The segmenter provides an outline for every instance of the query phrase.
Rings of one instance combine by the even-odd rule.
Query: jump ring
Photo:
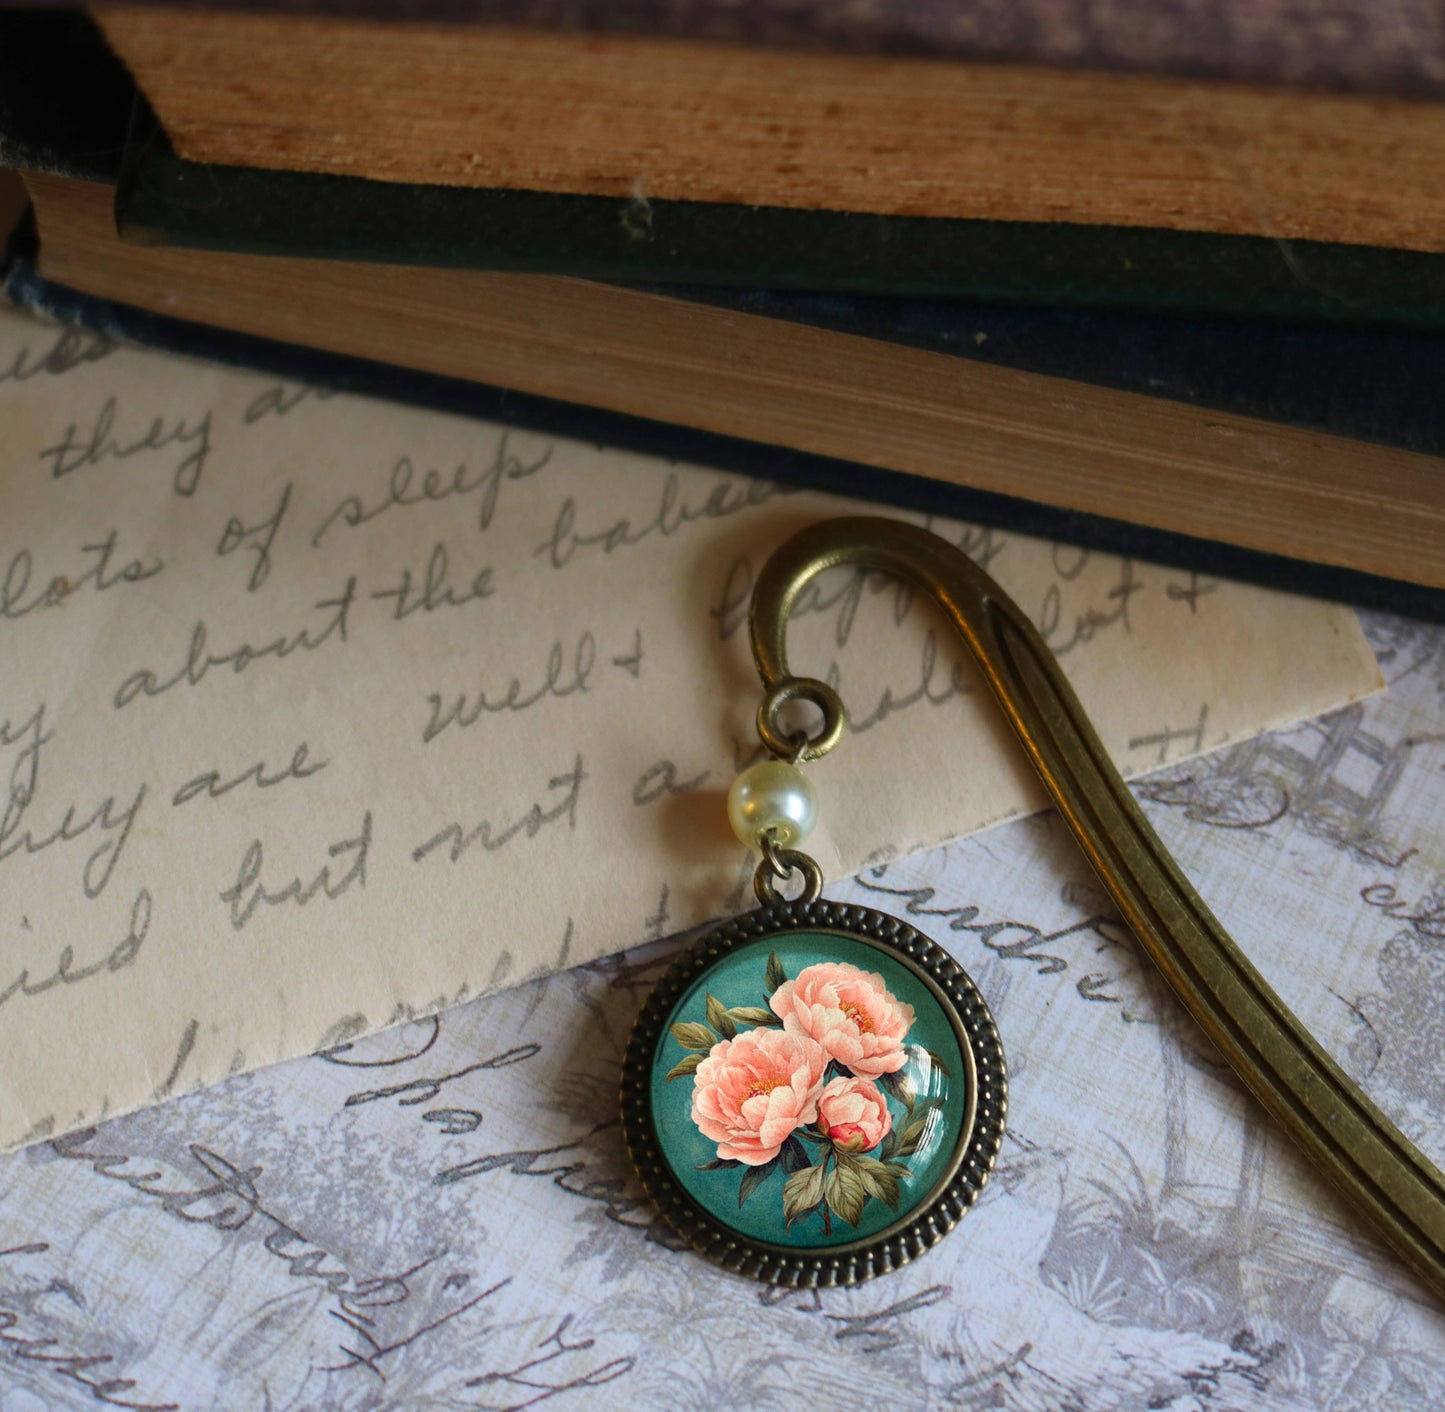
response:
[[[784,866],[783,879],[795,871],[802,875],[803,889],[797,898],[787,899],[777,891],[779,879],[774,878],[772,861],[765,850],[764,860],[759,863],[754,875],[754,892],[761,905],[771,907],[791,902],[807,904],[817,901],[822,889],[822,874],[818,864],[812,857],[798,850],[786,849],[776,850],[776,860]]]
[[[769,828],[761,837],[759,845],[766,864],[776,880],[780,882],[786,880],[791,874],[793,870],[791,866],[783,861],[783,853],[787,850],[780,850],[774,830]]]
[[[788,677],[768,690],[758,710],[757,725],[759,736],[772,755],[795,762],[818,760],[833,749],[842,737],[846,722],[846,713],[837,692],[825,682],[814,678]],[[817,734],[807,738],[800,749],[793,733],[785,733],[778,724],[778,714],[791,700],[805,700],[816,706],[822,713],[824,723]]]

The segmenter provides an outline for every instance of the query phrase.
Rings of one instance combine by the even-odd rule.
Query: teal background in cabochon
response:
[[[935,1068],[926,1074],[913,1054],[905,1071],[919,1089],[919,1098],[943,1098],[942,1121],[935,1119],[924,1145],[904,1161],[915,1175],[901,1182],[902,1194],[897,1213],[880,1200],[871,1199],[857,1228],[833,1214],[833,1235],[825,1237],[820,1214],[796,1221],[790,1234],[783,1215],[782,1192],[788,1176],[779,1165],[739,1210],[738,1193],[744,1167],[699,1172],[698,1166],[717,1158],[717,1146],[703,1135],[691,1118],[694,1078],[687,1076],[667,1083],[664,1075],[688,1053],[665,1028],[654,1057],[651,1088],[654,1125],[661,1152],[685,1190],[718,1220],[752,1239],[794,1249],[838,1246],[875,1235],[909,1215],[946,1171],[963,1121],[966,1101],[965,1066],[954,1030],[933,992],[921,978],[886,951],[857,938],[820,931],[807,931],[760,939],[737,948],[704,973],[668,1016],[667,1025],[682,1021],[706,1023],[705,996],[711,991],[725,1006],[766,1006],[765,977],[768,954],[776,949],[788,978],[793,979],[808,966],[825,962],[847,962],[881,976],[891,995],[913,1007],[916,1019],[904,1043],[934,1050],[944,1059],[952,1077],[946,1080]],[[895,1127],[907,1119],[903,1104],[884,1094]],[[804,1148],[820,1161],[825,1147],[804,1142]],[[865,1155],[878,1156],[876,1146]]]

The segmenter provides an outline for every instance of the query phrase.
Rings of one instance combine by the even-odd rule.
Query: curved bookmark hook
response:
[[[1445,1299],[1445,1178],[1336,1065],[1244,956],[1186,879],[1154,832],[1105,751],[1065,677],[1031,623],[993,580],[953,545],[914,525],[877,517],[833,519],[801,532],[774,554],[758,578],[749,615],[753,650],[770,702],[797,692],[788,668],[785,637],[790,610],[808,581],[828,568],[848,564],[883,570],[917,583],[938,601],[966,642],[1047,790],[1129,926],[1185,1007],[1257,1098],[1342,1192],[1358,1214],[1370,1220],[1438,1297]],[[806,754],[823,754],[841,734],[841,721]]]

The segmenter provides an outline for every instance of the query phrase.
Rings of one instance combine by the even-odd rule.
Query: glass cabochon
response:
[[[697,977],[668,1015],[653,1056],[650,1078],[652,1123],[660,1154],[682,1189],[715,1220],[753,1241],[795,1251],[832,1249],[875,1237],[910,1219],[951,1176],[973,1123],[972,1065],[944,1003],[922,975],[894,953],[860,938],[818,927],[770,935],[734,947]]]

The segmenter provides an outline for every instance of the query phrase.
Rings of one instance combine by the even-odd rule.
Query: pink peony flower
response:
[[[857,1076],[873,1078],[902,1069],[908,1061],[902,1044],[914,1020],[913,1008],[891,996],[880,974],[865,972],[849,963],[821,963],[805,968],[798,977],[779,986],[770,999],[771,1008],[784,1021],[785,1033],[808,1036],[821,1044],[831,1057]]]
[[[839,1077],[826,1084],[818,1101],[819,1124],[826,1128],[828,1137],[840,1147],[849,1152],[861,1152],[875,1147],[891,1131],[892,1121],[885,1099],[873,1083],[867,1080]]]
[[[706,1137],[717,1143],[718,1157],[760,1167],[777,1156],[786,1137],[815,1119],[828,1057],[821,1046],[805,1036],[772,1029],[755,1029],[715,1044],[695,1071],[692,1110],[693,1120]]]

